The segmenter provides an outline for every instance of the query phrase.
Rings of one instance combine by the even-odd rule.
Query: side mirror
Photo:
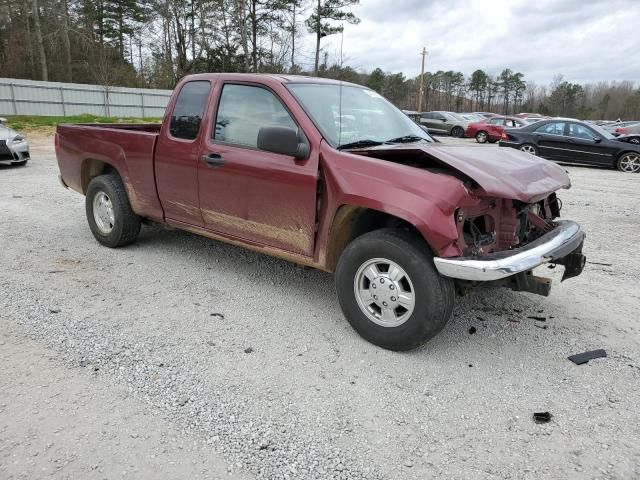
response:
[[[602,140],[602,138],[598,137],[596,137],[593,139],[595,143],[600,143]]]
[[[294,129],[288,127],[274,126],[269,127],[263,127],[258,131],[257,144],[258,149],[270,152],[291,156],[298,160],[306,158],[309,152],[309,145],[306,139],[302,133]]]

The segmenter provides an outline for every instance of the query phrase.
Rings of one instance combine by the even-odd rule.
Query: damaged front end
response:
[[[442,275],[456,279],[458,290],[463,293],[480,284],[491,284],[506,287],[516,291],[525,291],[545,296],[550,292],[551,280],[533,275],[532,270],[542,264],[563,265],[565,269],[562,281],[580,274],[584,267],[586,259],[582,252],[585,234],[576,222],[556,219],[560,216],[561,203],[554,192],[541,200],[531,203],[502,199],[484,199],[473,207],[457,209],[455,219],[458,230],[457,248],[463,253],[460,257],[435,259],[435,265]]]

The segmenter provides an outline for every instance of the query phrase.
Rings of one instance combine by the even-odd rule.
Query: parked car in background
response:
[[[633,125],[637,124],[638,122],[636,119],[635,121],[613,122],[603,126],[604,129],[609,132],[615,135],[616,130],[620,128],[624,128]]]
[[[473,112],[474,114],[479,115],[485,118],[490,118],[494,116],[497,116],[498,114],[490,112]]]
[[[421,113],[416,111],[402,110],[402,112],[406,115],[420,127],[424,132],[428,134],[431,139],[436,143],[441,143],[439,142],[441,141],[436,138],[430,136],[427,127],[426,127],[420,123],[421,117]]]
[[[465,119],[459,115],[453,112],[439,111],[435,111],[433,112],[426,112],[421,115],[420,123],[426,127],[430,133],[445,134],[460,138],[464,137],[466,129],[471,122]]]
[[[345,316],[357,332],[372,343],[395,351],[414,348],[440,333],[452,314],[456,293],[484,283],[548,296],[552,281],[531,274],[538,265],[564,264],[563,280],[581,274],[587,258],[581,253],[585,234],[577,223],[560,218],[562,204],[556,193],[572,184],[563,168],[521,152],[434,144],[428,135],[382,96],[363,86],[314,77],[240,74],[200,74],[183,77],[167,105],[163,124],[58,125],[55,143],[61,183],[85,196],[85,211],[90,229],[97,241],[111,249],[136,242],[143,222],[148,220],[258,251],[335,274],[337,298]],[[346,138],[341,124],[349,119],[349,134]],[[304,294],[304,290],[293,290],[292,297]]]
[[[640,134],[640,122],[636,123],[628,124],[625,121],[625,125],[619,126],[612,132],[614,136],[633,134]]]
[[[505,129],[499,144],[502,147],[510,147],[551,160],[570,163],[584,164],[613,167],[623,172],[636,173],[640,172],[640,145],[618,141],[611,133],[598,126],[592,125],[573,119],[560,119],[556,118],[537,122],[518,129]]]
[[[481,121],[469,124],[465,132],[465,136],[468,138],[475,138],[478,143],[494,143],[500,140],[505,129],[506,128],[519,128],[527,124],[523,119],[514,117],[498,116],[490,118],[486,118]]]
[[[639,145],[640,145],[640,133],[637,134],[621,135],[617,137],[616,138],[617,141]]]
[[[475,122],[484,120],[486,117],[483,116],[478,114],[466,112],[463,112],[458,114],[466,120],[467,120],[471,122]]]
[[[30,157],[29,146],[27,141],[24,136],[20,134],[6,125],[6,119],[0,117],[0,164],[17,165],[26,165]]]

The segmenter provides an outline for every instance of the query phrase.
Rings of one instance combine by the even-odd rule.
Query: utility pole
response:
[[[425,46],[421,54],[422,58],[421,71],[419,83],[418,100],[418,106],[417,111],[421,113],[422,111],[422,102],[424,94],[424,78],[425,58],[428,53]]]

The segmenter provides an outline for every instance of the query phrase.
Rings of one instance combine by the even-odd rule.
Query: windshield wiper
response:
[[[421,140],[428,141],[426,138],[420,136],[409,134],[411,135],[407,135],[388,140],[384,143],[409,143],[416,142]]]
[[[363,139],[365,140],[360,140],[343,144],[338,146],[337,149],[340,150],[362,147],[378,146],[383,144],[383,142],[376,141],[368,139]]]

